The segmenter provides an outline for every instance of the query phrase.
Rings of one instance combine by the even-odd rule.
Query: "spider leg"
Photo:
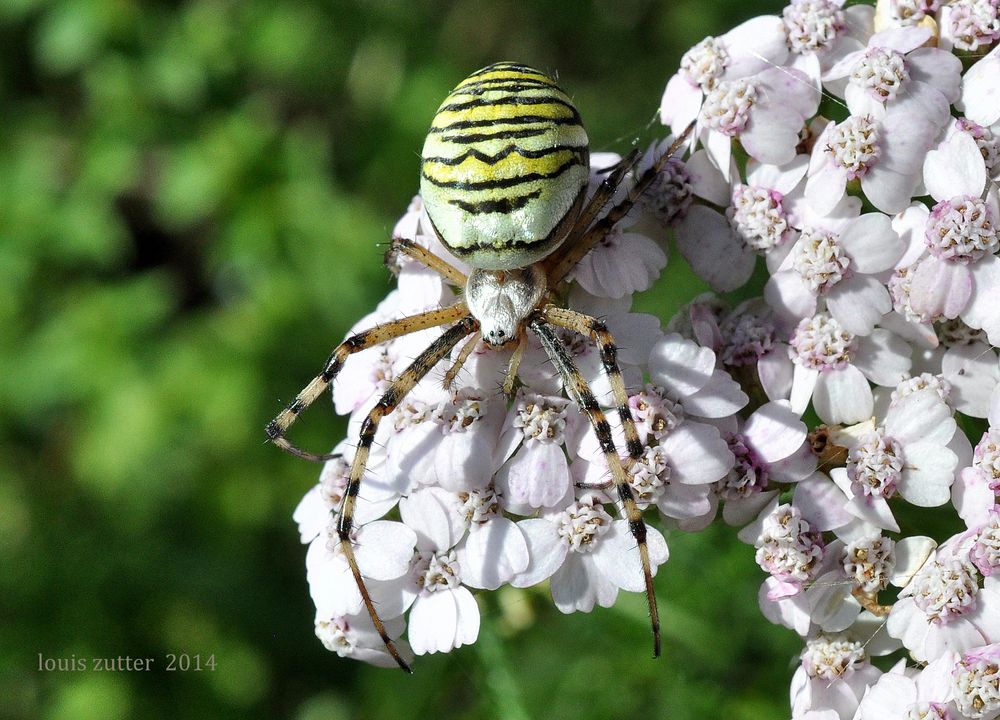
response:
[[[562,243],[566,250],[550,263],[545,263],[548,274],[548,287],[558,290],[565,278],[580,261],[630,210],[652,184],[674,154],[687,140],[694,126],[693,121],[661,156],[656,159],[637,179],[634,185],[618,203],[588,229],[579,223],[572,229],[571,236],[579,229],[585,230],[579,240]]]
[[[352,335],[335,348],[322,370],[296,397],[282,412],[267,424],[266,430],[269,440],[287,452],[307,460],[320,462],[333,458],[333,454],[315,454],[299,449],[284,437],[294,420],[324,392],[342,368],[349,355],[382,344],[399,337],[422,330],[446,324],[460,319],[469,313],[463,301],[453,305],[395,320]]]
[[[568,329],[590,338],[598,346],[603,367],[611,386],[618,413],[624,432],[630,460],[634,461],[642,457],[644,451],[628,404],[629,398],[617,359],[617,346],[605,323],[594,317],[569,309],[560,308],[553,305],[545,305],[541,311],[545,320],[554,325]]]
[[[456,286],[464,288],[468,280],[467,276],[444,259],[418,244],[410,240],[403,238],[393,237],[389,248],[385,254],[385,264],[392,269],[396,264],[396,255],[404,255],[437,273]]]
[[[391,384],[375,406],[371,409],[361,426],[358,443],[340,508],[337,529],[340,547],[349,565],[367,611],[387,650],[400,667],[407,672],[413,671],[399,653],[394,643],[388,635],[372,601],[356,561],[351,538],[356,502],[372,445],[381,419],[391,413],[416,384],[466,336],[477,328],[477,322],[466,310],[464,316],[423,351]]]
[[[539,338],[545,350],[562,375],[569,395],[588,416],[600,444],[622,507],[622,513],[628,524],[630,532],[635,539],[639,550],[654,641],[654,657],[660,656],[660,625],[647,543],[647,530],[616,448],[609,425],[586,381],[580,373],[568,351],[561,343],[542,313],[537,313],[528,323],[529,327]]]
[[[468,340],[459,353],[458,357],[446,372],[443,381],[443,385],[445,389],[451,389],[458,374],[473,351],[481,338],[481,333],[475,332]]]
[[[564,257],[572,253],[573,244],[570,240],[591,225],[599,213],[615,194],[629,172],[641,157],[640,151],[636,148],[627,156],[607,170],[607,174],[575,221],[567,236],[566,240],[555,251],[542,261],[547,274],[551,277],[552,269],[560,263]]]
[[[526,337],[522,334],[518,339],[517,344],[510,358],[506,372],[502,388],[502,392],[507,398],[511,398],[514,393],[514,386],[517,380],[517,374],[526,346]]]

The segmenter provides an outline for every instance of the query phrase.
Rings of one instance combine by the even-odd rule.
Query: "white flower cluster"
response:
[[[697,297],[673,322],[686,336],[711,349],[751,397],[766,396],[766,407],[781,407],[795,420],[811,409],[823,424],[809,432],[809,459],[782,477],[753,453],[753,442],[729,441],[737,464],[715,493],[727,521],[737,525],[767,575],[758,597],[764,616],[799,633],[807,644],[791,686],[792,717],[815,720],[1000,718],[1000,368],[997,356],[1000,334],[1000,2],[880,0],[877,8],[834,0],[792,0],[780,16],[756,18],[690,49],[664,92],[660,117],[676,132],[695,122],[688,172],[693,196],[683,215],[670,221],[678,248],[698,274],[719,292],[744,285],[759,254],[770,272],[761,297],[731,308],[714,297]],[[912,533],[914,512],[905,506],[956,514],[968,529],[947,539]],[[870,660],[892,653],[901,658],[892,666]],[[960,427],[982,436],[975,448]],[[786,471],[798,455],[791,453],[778,464]]]
[[[661,118],[677,134],[694,125],[684,156],[670,160],[634,211],[573,269],[568,307],[603,319],[613,336],[643,454],[626,459],[623,427],[612,425],[636,502],[647,515],[649,561],[655,570],[669,555],[660,528],[698,531],[720,517],[751,545],[766,576],[758,597],[764,616],[799,633],[807,644],[792,684],[793,719],[1000,718],[1000,329],[1000,45],[998,0],[882,0],[877,8],[834,0],[793,0],[779,16],[758,17],[690,49],[663,95]],[[407,636],[404,653],[443,652],[476,641],[481,615],[471,591],[549,584],[554,604],[565,613],[614,604],[619,591],[644,591],[639,554],[616,498],[600,443],[537,340],[528,336],[513,398],[498,392],[511,355],[480,344],[453,352],[464,364],[449,388],[432,372],[379,426],[354,514],[357,564],[390,637]],[[297,510],[320,640],[339,654],[391,666],[339,545],[336,526],[353,447],[343,442]],[[333,389],[336,409],[351,414],[351,438],[388,385],[441,330],[432,328],[350,356]],[[719,293],[743,287],[759,263],[769,271],[761,296],[732,306],[712,294],[695,298],[663,330],[657,317],[631,312],[631,295],[649,289],[666,265],[668,236],[697,274]],[[455,301],[457,288],[405,258],[396,269],[400,286],[352,331]],[[618,416],[599,348],[582,336],[560,331],[562,341],[610,419]],[[950,538],[932,538],[902,530],[915,507],[956,513],[968,529]],[[445,256],[417,198],[394,234]],[[619,157],[592,157],[592,188]],[[870,659],[894,652],[908,656],[882,670]],[[632,173],[637,177],[667,145],[655,145]],[[974,448],[962,428],[988,428]]]

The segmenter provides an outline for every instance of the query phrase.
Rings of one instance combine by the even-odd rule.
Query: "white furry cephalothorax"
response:
[[[465,291],[465,300],[471,314],[479,322],[483,339],[492,346],[503,346],[519,338],[523,322],[540,301],[546,289],[545,273],[535,264],[524,268],[504,271],[475,269],[469,277]]]

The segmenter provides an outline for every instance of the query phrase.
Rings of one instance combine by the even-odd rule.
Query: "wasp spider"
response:
[[[450,326],[393,381],[363,422],[337,524],[340,548],[348,562],[366,608],[389,653],[404,670],[410,670],[386,632],[359,571],[350,540],[357,496],[379,422],[393,411],[418,382],[470,335],[494,349],[514,348],[503,389],[512,393],[527,332],[534,333],[562,376],[568,394],[588,417],[611,472],[611,480],[641,559],[654,640],[654,654],[659,655],[660,632],[644,523],[604,413],[553,327],[575,331],[597,343],[626,439],[630,463],[644,452],[629,409],[627,392],[619,369],[615,342],[602,320],[556,305],[571,270],[629,211],[683,141],[683,137],[643,172],[619,201],[601,214],[639,158],[636,151],[612,169],[588,200],[589,141],[575,105],[550,76],[529,67],[507,62],[484,67],[461,82],[445,99],[434,118],[423,148],[420,189],[424,206],[439,239],[450,252],[473,268],[468,277],[446,260],[407,240],[393,240],[393,251],[413,258],[465,290],[462,299],[453,305],[399,319],[350,336],[334,350],[322,370],[266,428],[269,439],[288,452],[316,462],[332,457],[302,451],[285,438],[290,425],[333,381],[350,354],[432,327]],[[461,360],[446,373],[446,383],[454,378]]]

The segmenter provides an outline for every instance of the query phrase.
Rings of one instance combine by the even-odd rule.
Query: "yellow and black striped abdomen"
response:
[[[588,139],[574,104],[546,74],[514,63],[498,63],[480,70],[462,81],[447,97],[434,118],[422,152],[421,192],[425,207],[442,241],[455,255],[477,268],[506,269],[525,266],[544,257],[559,244],[575,218],[586,190],[589,168]]]

